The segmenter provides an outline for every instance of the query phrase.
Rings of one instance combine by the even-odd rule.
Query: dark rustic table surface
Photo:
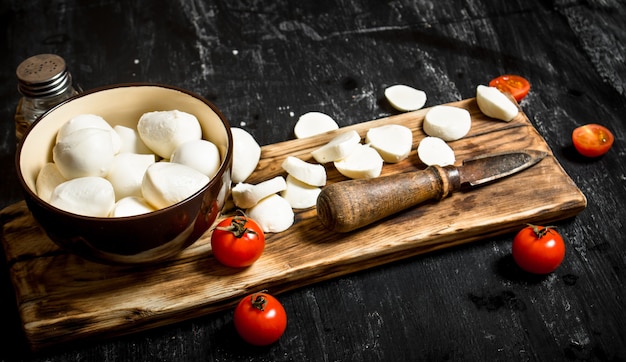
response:
[[[374,0],[295,2],[285,0],[263,1],[67,1],[3,0],[0,6],[0,109],[1,115],[0,160],[2,168],[0,209],[22,200],[14,167],[15,144],[13,114],[19,98],[14,70],[23,59],[39,53],[56,53],[65,58],[77,83],[85,89],[121,82],[155,82],[178,86],[199,93],[216,104],[234,126],[246,128],[262,145],[293,139],[293,127],[299,115],[312,110],[327,113],[343,126],[395,114],[382,96],[386,86],[404,83],[427,92],[427,107],[473,97],[476,87],[503,73],[521,74],[533,84],[530,93],[520,105],[569,175],[588,198],[588,207],[574,218],[556,223],[568,247],[564,263],[552,274],[536,278],[517,269],[510,254],[513,235],[508,234],[396,262],[278,295],[289,316],[288,328],[279,342],[263,349],[247,346],[235,335],[231,310],[110,340],[64,345],[31,354],[21,334],[19,317],[6,264],[0,263],[1,286],[0,361],[65,361],[308,360],[312,361],[381,360],[553,361],[564,360],[626,360],[626,247],[624,237],[626,194],[625,138],[626,132],[626,4],[623,0],[393,1],[387,2]],[[600,123],[613,130],[615,146],[602,158],[589,160],[577,155],[571,144],[571,130],[585,123]]]

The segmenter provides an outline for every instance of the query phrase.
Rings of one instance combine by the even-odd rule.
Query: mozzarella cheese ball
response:
[[[119,136],[105,119],[99,116],[91,114],[82,114],[72,118],[63,125],[59,130],[57,134],[56,143],[60,141],[66,136],[78,130],[88,128],[96,128],[108,131],[111,135],[113,143],[114,151],[116,153],[120,152],[121,140]]]
[[[110,171],[106,177],[111,183],[114,188],[117,200],[130,196],[141,196],[141,186],[144,175],[148,167],[155,162],[155,156],[151,154],[120,153],[116,155]]]
[[[165,208],[183,200],[197,192],[209,182],[209,177],[190,167],[180,164],[168,162],[158,162],[149,166],[142,181],[141,189],[144,199],[153,206],[158,209]]]
[[[103,177],[107,175],[113,162],[115,155],[115,151],[110,131],[94,128],[84,128],[75,131],[60,139],[53,149],[53,159],[57,166],[60,173],[67,179],[71,179],[81,177],[96,176]]]
[[[186,142],[178,146],[174,151],[171,156],[170,162],[182,164],[193,168],[211,178],[216,174],[220,166],[221,161],[219,151],[216,145],[208,141],[200,139]]]
[[[113,128],[120,138],[121,144],[119,153],[130,153],[145,154],[149,154],[153,153],[145,144],[140,138],[138,133],[135,129],[119,125],[115,125]]]
[[[57,186],[53,192],[50,199],[50,204],[60,209],[77,214],[85,216],[98,217],[107,217],[114,206],[115,202],[115,196],[113,188],[109,181],[101,177],[80,177],[65,182]]]
[[[38,196],[45,201],[49,203],[53,190],[60,184],[67,181],[61,174],[56,166],[56,163],[50,162],[45,164],[39,172],[36,181],[36,191]]]
[[[173,152],[178,146],[188,141],[194,140],[198,140],[202,138],[202,131],[198,120],[194,115],[176,110],[170,111],[156,111],[143,114],[138,121],[137,130],[142,141],[156,154],[165,159],[170,159]]]
[[[110,213],[110,217],[124,217],[138,215],[155,211],[155,209],[142,198],[134,196],[130,196],[121,199],[116,203],[113,209]]]

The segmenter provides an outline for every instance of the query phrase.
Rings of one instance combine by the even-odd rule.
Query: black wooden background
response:
[[[489,361],[626,360],[626,319],[625,306],[626,249],[624,231],[626,196],[626,172],[624,150],[626,111],[626,3],[622,0],[568,0],[446,1],[410,0],[294,1],[282,0],[190,1],[142,0],[138,1],[2,0],[0,7],[0,160],[2,168],[0,208],[21,200],[14,169],[15,147],[13,113],[19,97],[16,89],[15,68],[25,57],[48,51],[64,56],[76,81],[85,89],[114,83],[139,81],[171,84],[197,92],[217,104],[233,125],[248,129],[262,145],[293,139],[293,127],[300,114],[310,111],[326,112],[343,126],[394,114],[383,98],[383,88],[400,82],[426,91],[429,106],[474,97],[476,87],[503,73],[517,73],[529,79],[533,88],[521,105],[563,166],[588,198],[588,208],[576,217],[556,224],[567,242],[566,260],[556,272],[544,277],[532,277],[518,270],[510,255],[512,234],[405,260],[278,295],[289,315],[289,326],[279,343],[265,348],[248,347],[237,338],[229,311],[129,336],[93,343],[61,346],[32,355],[25,346],[5,264],[1,264],[0,361],[181,361],[192,360],[331,361],[420,360]],[[613,149],[601,159],[588,160],[576,155],[571,145],[571,131],[578,125],[592,122],[607,125],[617,137]]]

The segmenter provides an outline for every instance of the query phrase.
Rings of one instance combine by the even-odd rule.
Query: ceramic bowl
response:
[[[231,170],[233,154],[232,136],[228,122],[218,109],[208,101],[191,92],[171,86],[152,84],[118,84],[88,91],[69,99],[50,110],[37,119],[27,131],[18,147],[16,161],[18,176],[29,210],[51,240],[67,251],[93,261],[110,264],[139,264],[152,263],[172,258],[197,240],[214,222],[223,206],[231,187]],[[217,173],[208,184],[186,199],[166,208],[141,215],[111,218],[82,216],[56,208],[36,195],[36,177],[44,164],[52,161],[52,152],[57,132],[64,123],[76,115],[85,114],[99,114],[113,126],[120,125],[135,128],[140,116],[146,112],[175,109],[195,115],[201,123],[203,138],[214,143],[220,151],[221,164]]]

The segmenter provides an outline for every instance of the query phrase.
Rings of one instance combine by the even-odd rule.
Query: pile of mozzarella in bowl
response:
[[[215,144],[202,138],[202,130],[198,119],[192,114],[176,110],[145,112],[138,120],[136,129],[120,125],[113,126],[101,116],[93,114],[80,114],[70,119],[59,129],[52,152],[53,162],[46,163],[39,172],[36,179],[36,192],[39,197],[53,206],[68,212],[91,217],[123,217],[143,214],[173,205],[191,196],[205,186],[218,171],[221,161],[219,150]]]

